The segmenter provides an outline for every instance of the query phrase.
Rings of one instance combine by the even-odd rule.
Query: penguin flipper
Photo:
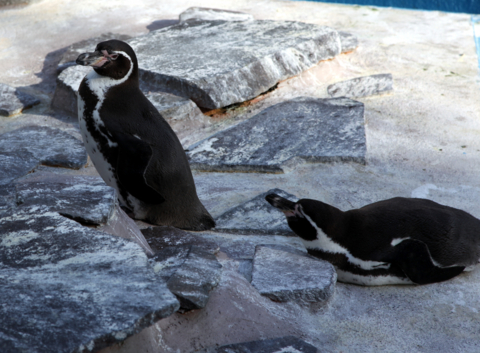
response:
[[[150,204],[159,204],[165,201],[165,198],[156,190],[147,184],[144,175],[146,169],[152,156],[152,150],[149,144],[131,135],[117,132],[113,135],[118,144],[119,150],[116,168],[117,177],[122,185],[131,195],[144,202]]]
[[[445,267],[443,268],[435,265],[432,260],[429,249],[425,243],[418,240],[408,239],[403,241],[394,247],[394,250],[389,257],[388,261],[399,266],[410,280],[417,284],[427,284],[445,281],[454,277],[461,273],[466,268],[462,266]]]

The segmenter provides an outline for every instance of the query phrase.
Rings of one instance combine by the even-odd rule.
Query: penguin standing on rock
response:
[[[274,194],[268,194],[265,199],[272,205],[284,213],[290,227],[302,240],[310,254],[330,262],[336,267],[339,281],[362,285],[410,284],[425,284],[439,282],[453,278],[465,270],[471,270],[480,260],[480,220],[461,210],[442,205],[426,199],[404,198],[399,197],[374,203],[360,208],[344,212],[332,206],[316,200],[302,199],[295,203]]]
[[[78,93],[78,112],[80,128],[87,151],[97,170],[106,183],[117,190],[120,202],[133,212],[135,218],[155,224],[172,226],[183,229],[200,231],[209,229],[215,226],[215,222],[198,198],[190,167],[185,152],[176,135],[169,125],[140,90],[137,58],[133,50],[127,43],[116,40],[109,40],[98,44],[94,52],[81,54],[75,62],[80,65],[88,65],[94,68],[82,81]]]

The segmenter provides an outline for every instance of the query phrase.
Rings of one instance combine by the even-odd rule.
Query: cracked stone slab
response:
[[[340,31],[337,33],[339,33],[341,44],[341,51],[342,53],[346,53],[350,52],[354,50],[358,47],[359,44],[358,39],[355,35],[352,34],[347,32]]]
[[[217,133],[189,147],[187,153],[192,168],[200,171],[231,172],[252,172],[283,173],[294,169],[299,163],[310,162],[323,162],[350,161],[365,164],[366,144],[364,121],[364,104],[347,98],[330,98],[324,99],[308,97],[299,97],[269,107],[253,117],[239,124]]]
[[[24,92],[17,90],[17,89],[6,84],[0,83],[0,116],[10,116],[18,114],[27,109],[31,107],[40,103],[40,100],[33,96]]]
[[[70,66],[75,65],[75,62],[79,55],[86,52],[93,52],[95,49],[97,44],[101,42],[109,40],[114,39],[125,41],[132,38],[131,36],[116,33],[112,33],[108,32],[99,36],[80,41],[71,45],[67,49],[63,54],[62,58],[58,64],[58,72]]]
[[[216,348],[211,348],[204,351],[204,353],[316,353],[318,352],[317,348],[294,336],[286,336],[284,337],[239,343],[226,345]]]
[[[188,245],[188,246],[192,245],[202,249],[212,254],[216,254],[219,250],[219,245],[216,241],[207,239],[201,236],[201,233],[192,233],[177,228],[166,226],[156,226],[142,229],[141,232],[155,253],[160,251],[165,248],[183,246]]]
[[[191,99],[199,106],[208,109],[215,109],[252,99],[273,87],[280,81],[296,75],[316,65],[320,61],[330,59],[341,53],[340,36],[332,28],[299,22],[258,20],[248,21],[212,21],[190,20],[185,22],[152,32],[128,41],[136,53],[139,62],[140,78],[149,83],[153,91],[168,92]]]
[[[382,94],[393,90],[393,79],[391,74],[379,74],[370,76],[360,77],[336,83],[328,86],[327,89],[328,94],[332,97],[362,97]]]
[[[19,153],[18,151],[7,152],[1,151],[0,154],[0,186],[5,186],[9,184],[15,180],[33,171],[38,164],[38,159],[36,158],[30,153],[24,150]]]
[[[294,202],[298,201],[297,197],[280,189],[272,189],[255,197],[248,201],[225,212],[216,219],[216,225],[215,230],[221,232],[241,234],[253,234],[257,235],[262,234],[279,235],[296,236],[289,227],[283,214],[273,207],[265,200],[265,196],[271,193],[275,193]]]
[[[204,20],[213,21],[217,20],[228,21],[249,21],[255,18],[250,14],[234,11],[220,9],[200,7],[190,7],[179,15],[179,21],[184,22],[191,19]]]
[[[214,255],[201,248],[190,245],[181,245],[183,246],[170,247],[164,248],[159,252],[150,260],[155,273],[162,278],[167,281],[167,286],[170,291],[177,296],[182,311],[204,308],[209,298],[211,290],[216,287],[220,279],[221,271],[222,267]]]
[[[106,185],[104,181],[99,177],[77,176],[68,176],[50,173],[35,173],[30,177],[16,183],[16,203],[22,207],[37,206],[45,206],[51,211],[55,211],[69,218],[83,223],[95,225],[105,225],[109,220],[113,214],[117,203],[117,194],[115,189]]]
[[[56,352],[95,352],[119,342],[175,312],[178,308],[178,302],[163,282],[157,278],[149,266],[143,250],[133,242],[85,227],[52,211],[45,207],[35,206],[18,209],[0,218],[0,304],[0,336],[1,351]]]
[[[31,155],[38,160],[38,164],[78,169],[84,166],[87,162],[87,154],[82,141],[79,140],[61,130],[42,126],[28,126],[0,135],[0,150],[3,153],[7,152],[16,154],[23,159],[26,153]]]
[[[330,263],[299,252],[285,251],[280,248],[273,248],[260,245],[256,247],[254,261],[253,260],[252,285],[258,290],[260,294],[269,298],[274,301],[281,302],[293,301],[303,303],[327,302],[334,292],[337,277],[335,269]]]

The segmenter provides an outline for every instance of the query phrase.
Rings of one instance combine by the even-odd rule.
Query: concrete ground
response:
[[[9,118],[0,117],[0,133],[31,124],[57,126],[78,137],[76,121],[53,114],[48,107],[55,88],[56,65],[66,47],[72,43],[108,32],[137,35],[175,23],[180,13],[191,6],[213,7],[252,13],[256,19],[294,20],[324,25],[355,34],[361,42],[357,50],[320,64],[298,76],[283,82],[262,100],[214,118],[208,128],[190,133],[198,140],[227,126],[250,117],[268,106],[296,96],[327,97],[326,87],[332,83],[356,77],[390,72],[394,79],[394,91],[387,95],[357,99],[365,104],[367,148],[367,164],[306,164],[287,174],[225,173],[194,173],[200,197],[214,217],[266,190],[277,187],[301,197],[319,199],[345,210],[395,196],[422,197],[465,210],[480,218],[480,97],[477,57],[469,15],[277,0],[169,1],[148,0],[126,1],[102,1],[45,0],[25,7],[0,10],[0,81],[37,95],[43,102],[24,114]],[[423,286],[391,286],[379,288],[367,288],[337,283],[337,293],[328,308],[313,312],[303,308],[266,303],[262,297],[249,302],[249,311],[261,306],[279,322],[278,327],[284,329],[260,331],[260,320],[224,335],[216,334],[209,324],[226,319],[219,314],[206,318],[194,313],[169,318],[138,338],[114,350],[127,352],[129,347],[150,347],[145,352],[187,352],[213,345],[278,336],[292,332],[326,352],[408,351],[413,352],[480,352],[479,324],[480,320],[480,268],[446,283]],[[226,291],[228,283],[236,282],[240,292],[249,286],[227,270],[218,292]],[[94,168],[90,165],[75,173],[96,175]],[[184,330],[196,339],[182,338]],[[222,302],[218,297],[211,305]]]

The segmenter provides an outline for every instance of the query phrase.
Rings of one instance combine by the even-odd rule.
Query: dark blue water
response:
[[[433,10],[449,12],[455,12],[473,14],[480,14],[480,0],[322,0],[321,2],[333,3],[350,4],[365,5],[389,7],[423,10]],[[316,0],[308,0],[312,2]]]

